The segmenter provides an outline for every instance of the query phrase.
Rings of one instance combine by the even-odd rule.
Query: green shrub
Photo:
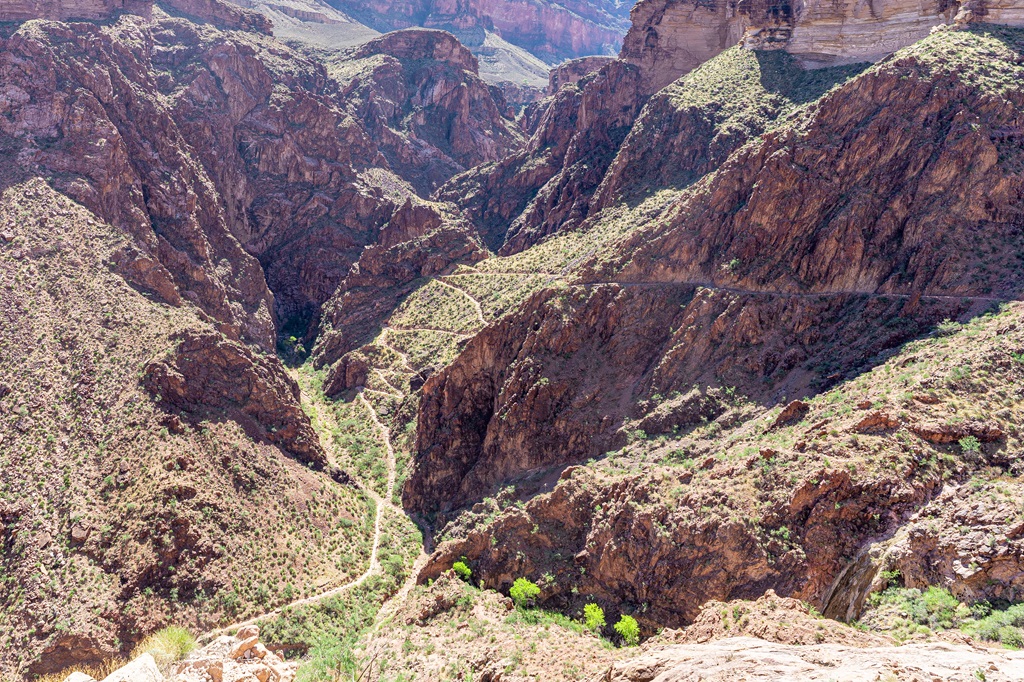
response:
[[[510,596],[516,605],[521,608],[534,605],[536,599],[540,593],[540,588],[533,582],[523,577],[516,579],[510,591]]]
[[[458,577],[467,582],[470,582],[472,576],[472,572],[469,566],[463,561],[457,561],[453,564],[452,568]]]
[[[1005,610],[999,611],[993,610],[973,624],[964,629],[981,639],[1000,643],[1013,648],[1019,648],[1024,647],[1024,603],[1011,606]]]
[[[605,615],[600,606],[594,603],[589,603],[584,606],[584,622],[587,629],[592,631],[597,632],[606,625]]]
[[[974,436],[969,435],[959,439],[959,444],[963,452],[980,452],[980,441]]]
[[[1018,649],[1024,646],[1024,638],[1021,629],[1011,626],[1003,626],[999,631],[999,641],[1006,646],[1011,648]]]
[[[614,629],[619,635],[627,646],[636,646],[639,642],[639,626],[636,620],[632,617],[628,615],[622,615],[619,620],[614,626]]]

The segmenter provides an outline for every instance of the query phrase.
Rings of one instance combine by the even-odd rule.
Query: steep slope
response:
[[[422,196],[428,196],[439,185],[457,173],[479,164],[496,160],[515,150],[522,143],[517,126],[495,103],[491,90],[478,78],[478,64],[472,54],[451,35],[442,31],[411,29],[387,34],[331,61],[330,72],[341,88],[340,98],[351,113],[361,120],[392,166],[399,169]]]
[[[454,541],[439,548],[423,580],[465,555],[488,585],[508,586],[516,575],[554,574],[545,598],[570,608],[585,594],[635,615],[651,627],[688,621],[705,600],[757,595],[769,586],[845,615],[863,599],[863,571],[832,586],[869,540],[890,537],[949,480],[994,476],[1011,462],[998,452],[1015,452],[1013,377],[1018,305],[958,333],[975,341],[979,355],[963,356],[969,346],[936,339],[889,358],[902,344],[935,328],[944,318],[967,319],[1002,301],[1020,298],[1020,147],[1013,132],[1019,128],[1021,32],[981,26],[969,31],[941,31],[860,75],[730,156],[721,168],[683,192],[664,192],[624,214],[620,208],[594,220],[639,224],[614,246],[597,251],[575,283],[535,293],[519,310],[480,332],[451,365],[425,382],[419,416],[416,459],[403,498],[407,507],[422,512]],[[957,378],[992,372],[997,403],[957,417],[975,387]],[[866,371],[877,365],[899,379],[907,397],[867,395]],[[772,429],[780,401],[833,387],[810,405],[842,405],[840,416],[795,402]],[[1011,573],[1000,572],[977,597],[1018,589]],[[930,577],[954,586],[967,584],[953,569]],[[950,377],[933,413],[934,375]],[[893,468],[867,464],[888,451],[897,459]],[[878,413],[850,414],[857,404],[881,408]],[[506,505],[552,489],[517,509]],[[965,439],[981,449],[943,445]],[[591,467],[564,469],[601,456]],[[488,498],[469,512],[456,508]]]
[[[204,628],[347,582],[383,561],[369,561],[383,534],[365,496],[320,441],[302,408],[299,388],[277,360],[267,355],[280,332],[303,335],[368,244],[413,238],[419,221],[443,228],[452,241],[472,241],[448,206],[420,201],[411,186],[393,172],[360,122],[344,111],[345,98],[322,64],[255,31],[220,31],[223,16],[259,17],[253,13],[213,6],[209,24],[168,16],[161,7],[83,25],[40,21],[5,26],[0,71],[4,110],[0,141],[7,163],[0,172],[7,193],[2,216],[8,323],[2,333],[4,441],[0,448],[9,476],[4,479],[4,580],[3,675],[55,672],[69,664],[125,652],[145,634],[172,620]],[[167,8],[199,20],[210,5]]]
[[[799,106],[815,100],[828,90],[869,65],[807,70],[800,68],[793,57],[782,51],[753,51],[737,46],[723,52],[661,90],[647,102],[609,168],[592,203],[591,212],[625,203],[633,204],[663,189],[682,189],[721,166],[735,150],[776,125]]]
[[[0,461],[7,473],[0,483],[0,600],[5,616],[0,627],[0,670],[6,679],[24,674],[55,672],[76,661],[91,663],[127,650],[144,635],[167,622],[191,622],[201,627],[268,607],[327,584],[340,583],[364,571],[370,552],[367,503],[356,488],[339,486],[307,464],[323,463],[324,453],[298,403],[297,388],[276,359],[256,353],[222,336],[196,306],[159,303],[131,288],[120,275],[134,239],[37,179],[5,188],[0,206],[0,306],[4,321],[0,335]],[[167,381],[149,381],[156,369]]]
[[[464,209],[490,249],[507,254],[520,251],[559,229],[570,229],[587,216],[590,199],[644,102],[639,96],[639,75],[636,69],[620,61],[614,61],[576,82],[565,83],[546,105],[528,142],[522,150],[495,163],[483,165],[454,178],[435,193],[436,198],[455,203]]]

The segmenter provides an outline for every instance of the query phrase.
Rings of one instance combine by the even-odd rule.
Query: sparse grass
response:
[[[35,678],[33,682],[63,682],[71,674],[75,672],[79,672],[89,676],[96,680],[102,680],[115,671],[127,664],[130,660],[116,657],[97,664],[91,665],[72,666],[58,673],[40,676]]]

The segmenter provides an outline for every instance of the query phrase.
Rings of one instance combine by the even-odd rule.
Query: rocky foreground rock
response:
[[[835,645],[783,645],[747,637],[736,637],[705,644],[653,647],[641,656],[613,666],[600,680],[608,682],[729,682],[736,680],[759,680],[778,682],[830,681],[835,682],[873,682],[890,679],[906,682],[975,682],[982,679],[997,682],[1009,682],[1024,678],[1024,652],[994,651],[944,643],[912,644],[899,647],[858,648]]]
[[[100,682],[292,682],[298,664],[285,662],[260,642],[258,626],[251,625],[240,628],[234,636],[226,635],[217,637],[213,641],[188,655],[185,659],[172,663],[162,671],[151,653],[144,653],[122,667],[115,670]],[[97,682],[91,676],[75,671],[63,682]]]

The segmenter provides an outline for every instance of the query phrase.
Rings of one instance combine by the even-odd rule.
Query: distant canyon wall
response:
[[[88,21],[104,20],[124,12],[150,18],[154,2],[150,0],[0,0],[0,20],[17,22],[39,19],[57,21],[83,20]],[[257,12],[220,0],[165,0],[159,4],[171,12],[182,14],[196,21],[210,23],[224,30],[245,30],[271,35],[273,23]]]
[[[558,61],[565,58],[597,54],[616,54],[628,25],[625,9],[605,0],[585,0],[553,2],[528,0],[334,0],[333,5],[380,32],[419,26],[447,30],[456,35],[463,43],[472,47],[482,44],[486,30],[495,32],[507,41],[551,61]]]
[[[1024,26],[1024,3],[1019,0],[969,0],[961,4],[953,0],[795,0],[738,2],[734,0],[640,0],[631,12],[632,25],[624,40],[621,58],[641,68],[649,94],[655,92],[729,47],[740,43],[752,49],[785,49],[809,68],[877,60],[924,37],[937,26],[956,23],[985,22]]]

